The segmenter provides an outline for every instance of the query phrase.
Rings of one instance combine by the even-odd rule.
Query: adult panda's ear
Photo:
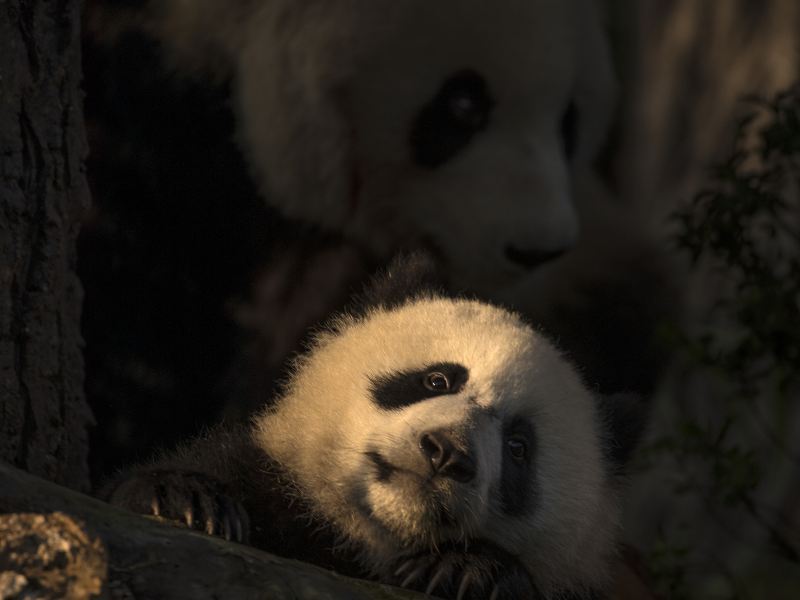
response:
[[[420,250],[401,252],[383,269],[376,274],[365,286],[361,293],[356,296],[349,312],[356,314],[363,314],[374,308],[391,309],[402,305],[418,297],[440,296],[446,294],[439,267],[433,257],[427,252]]]
[[[638,445],[646,432],[649,413],[649,403],[639,394],[624,392],[605,395],[599,395],[598,400],[600,413],[604,428],[604,454],[615,470],[620,471],[626,467]]]

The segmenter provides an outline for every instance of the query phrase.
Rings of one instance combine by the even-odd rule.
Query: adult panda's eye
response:
[[[438,167],[454,156],[467,145],[475,134],[486,128],[494,104],[485,79],[474,70],[466,69],[455,73],[448,78],[432,100],[422,107],[412,126],[410,136],[413,158],[418,165],[429,168]]]
[[[465,130],[475,132],[485,127],[488,121],[490,105],[485,87],[482,80],[468,83],[464,81],[458,86],[453,86],[447,97],[447,110],[454,123],[458,125]]]
[[[570,161],[576,152],[578,139],[578,112],[576,104],[573,101],[569,103],[562,116],[560,127],[563,147],[565,155]]]
[[[525,441],[517,437],[511,437],[506,441],[507,448],[509,453],[514,460],[520,462],[524,461],[527,455],[527,445]]]
[[[426,375],[424,379],[424,384],[427,389],[438,392],[444,392],[450,390],[450,383],[447,377],[442,372],[431,372]]]

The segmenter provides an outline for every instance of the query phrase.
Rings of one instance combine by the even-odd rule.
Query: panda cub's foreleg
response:
[[[226,485],[205,473],[154,468],[129,477],[115,486],[108,496],[108,502],[135,512],[172,521],[203,532],[246,544],[249,539],[249,518],[241,503],[229,494]]]
[[[400,559],[399,564],[388,582],[404,587],[445,598],[502,600],[523,598],[535,600],[542,597],[533,584],[529,575],[516,558],[496,547],[486,543],[454,543],[447,547],[439,547],[437,553],[421,553]]]
[[[246,544],[251,538],[251,523],[244,499],[258,494],[252,489],[254,482],[264,479],[264,455],[255,448],[247,430],[220,427],[147,464],[143,464],[121,474],[104,486],[99,495],[110,503],[137,513],[153,516],[178,523],[196,530]]]

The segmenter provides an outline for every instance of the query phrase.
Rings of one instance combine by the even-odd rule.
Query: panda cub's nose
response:
[[[421,436],[419,445],[422,452],[429,461],[435,474],[462,483],[466,483],[472,480],[476,474],[475,462],[463,451],[457,448],[453,441],[452,436],[449,432],[439,430],[425,433]]]

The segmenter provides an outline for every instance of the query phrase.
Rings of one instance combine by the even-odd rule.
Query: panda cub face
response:
[[[417,299],[396,308],[374,310],[362,318],[342,318],[331,332],[320,336],[314,349],[303,358],[277,407],[257,419],[258,442],[286,469],[318,515],[335,524],[345,537],[361,546],[365,562],[379,574],[406,552],[434,550],[444,544],[490,544],[515,557],[544,591],[566,581],[588,586],[604,581],[617,527],[617,509],[602,455],[600,427],[595,402],[572,368],[545,339],[509,312],[480,302],[428,297]]]

